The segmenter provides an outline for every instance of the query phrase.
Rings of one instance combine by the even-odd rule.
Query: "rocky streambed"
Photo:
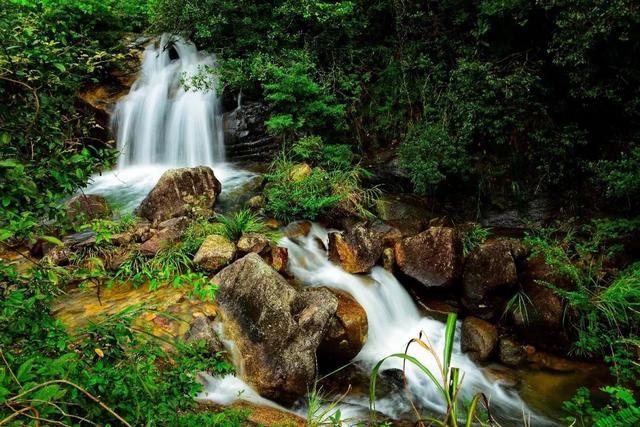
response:
[[[205,340],[210,353],[226,351],[245,387],[265,399],[243,404],[269,406],[271,410],[304,410],[306,395],[320,385],[329,388],[329,397],[341,398],[341,408],[357,417],[368,412],[368,374],[373,362],[399,350],[422,331],[437,347],[442,345],[442,311],[457,311],[460,317],[454,362],[465,371],[467,389],[487,393],[508,426],[529,412],[538,425],[553,424],[560,414],[560,404],[582,384],[596,386],[607,380],[606,370],[597,365],[569,360],[556,355],[567,350],[571,337],[563,324],[563,301],[542,283],[551,280],[569,288],[571,283],[551,270],[541,259],[531,257],[526,246],[518,239],[495,236],[463,255],[462,233],[468,224],[455,226],[444,220],[426,222],[421,218],[361,220],[344,217],[327,228],[304,221],[286,225],[270,223],[284,235],[278,243],[260,233],[247,233],[234,242],[216,233],[206,237],[191,262],[219,288],[214,302],[197,300],[184,288],[165,285],[155,290],[125,282],[110,287],[94,286],[66,290],[53,313],[71,329],[139,304],[142,308],[137,325],[164,339]],[[174,169],[164,174],[137,210],[138,219],[128,230],[109,237],[117,249],[104,264],[114,270],[133,252],[152,258],[162,251],[179,244],[194,218],[212,215],[222,187],[210,167]],[[415,373],[408,373],[409,386],[403,384],[400,367],[392,364],[383,372],[377,408],[385,418],[411,419],[405,395],[409,391],[424,409],[438,412],[442,404]],[[95,232],[90,231],[65,237],[63,247],[42,242],[32,249],[32,255],[62,266],[70,264],[74,253],[97,246]],[[110,217],[110,208],[101,196],[84,194],[67,202],[70,219]],[[523,289],[530,299],[526,312],[507,309],[509,300]],[[208,385],[204,397],[218,396],[218,403],[231,404],[228,393],[221,393],[220,384]],[[352,361],[356,363],[318,382],[319,378]],[[260,212],[259,202],[252,208]],[[241,395],[230,400],[243,400]]]

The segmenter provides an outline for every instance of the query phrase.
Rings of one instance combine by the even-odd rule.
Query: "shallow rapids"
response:
[[[354,360],[367,374],[378,361],[394,353],[402,353],[410,339],[417,337],[422,330],[425,339],[441,354],[445,343],[445,325],[441,322],[422,315],[408,293],[392,274],[380,267],[375,267],[368,275],[356,275],[345,272],[340,266],[330,262],[325,248],[328,247],[328,231],[315,223],[308,236],[294,239],[284,238],[279,244],[289,249],[289,270],[304,286],[326,286],[343,290],[351,294],[367,312],[369,331],[366,343]],[[522,425],[526,419],[534,426],[554,425],[551,421],[532,412],[514,390],[494,378],[488,378],[481,368],[460,351],[460,341],[457,337],[451,365],[460,368],[463,379],[460,401],[469,401],[477,392],[482,392],[488,397],[493,411],[504,425]],[[433,413],[445,413],[447,404],[426,375],[408,363],[406,373],[413,400],[421,410]],[[243,396],[238,394],[239,380],[209,378],[206,389],[201,397],[221,403],[228,403]],[[385,396],[376,402],[376,410],[393,419],[411,417],[406,395]],[[346,411],[356,417],[358,413],[365,417],[369,402],[363,395],[345,398],[339,407],[344,415]],[[438,365],[434,358],[424,350],[416,346],[410,349],[409,354],[417,358],[433,372],[438,372]],[[388,359],[381,369],[402,368],[402,359]],[[255,392],[245,385],[250,400],[255,403]],[[304,413],[304,407],[295,412]],[[269,406],[277,405],[270,401]]]

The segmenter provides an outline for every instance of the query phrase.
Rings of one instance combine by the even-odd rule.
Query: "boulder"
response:
[[[284,233],[287,238],[292,239],[302,237],[306,237],[310,232],[312,227],[312,223],[308,221],[297,221],[287,225],[284,230]]]
[[[255,211],[262,209],[265,205],[266,204],[266,200],[264,196],[262,195],[256,195],[252,197],[246,202],[246,206],[251,209]]]
[[[74,196],[65,203],[66,214],[69,221],[73,223],[80,222],[86,222],[89,220],[103,218],[107,218],[111,216],[112,212],[105,198],[101,196],[88,194],[82,194]]]
[[[515,258],[518,254],[515,241],[508,239],[499,239],[484,243],[479,248],[472,252],[465,262],[463,277],[463,304],[470,312],[479,317],[487,319],[495,316],[503,307],[509,296],[508,290],[517,284],[518,278]]]
[[[408,236],[416,234],[424,230],[430,215],[430,210],[426,208],[424,200],[418,198],[412,195],[396,194],[398,195],[386,195],[376,200],[375,209],[378,217],[390,225],[397,228],[402,232],[403,236]]]
[[[344,291],[331,288],[331,292],[337,297],[338,303],[336,314],[330,321],[326,332],[317,352],[319,360],[324,363],[331,366],[339,366],[348,362],[358,354],[366,341],[368,330],[368,321],[366,312],[362,306],[348,293]]]
[[[504,337],[499,340],[498,347],[498,355],[500,362],[506,365],[516,367],[523,364],[527,358],[527,353],[524,347],[511,338]]]
[[[267,237],[263,234],[257,233],[244,233],[238,241],[237,246],[238,250],[242,253],[248,253],[253,252],[258,254],[262,253],[269,248],[269,241]]]
[[[572,314],[566,312],[564,299],[553,290],[548,287],[543,283],[551,283],[561,289],[571,290],[575,285],[569,276],[554,271],[553,267],[547,265],[542,258],[537,257],[528,260],[524,263],[521,276],[522,286],[522,291],[528,298],[525,310],[511,311],[511,318],[519,333],[527,342],[549,351],[567,351],[570,347],[572,338],[570,332],[565,324],[565,316]]]
[[[264,397],[284,403],[289,403],[308,392],[312,387],[317,374],[316,351],[323,338],[326,329],[338,306],[337,298],[327,289],[313,289],[298,291],[256,254],[250,253],[219,272],[212,280],[219,285],[217,300],[220,309],[224,315],[226,332],[235,341],[244,366],[244,379]]]
[[[180,217],[178,218],[174,218],[161,222],[158,226],[157,232],[139,246],[139,252],[146,256],[154,256],[163,249],[166,249],[175,243],[181,238],[189,223],[188,217]]]
[[[181,168],[169,170],[164,173],[156,185],[142,202],[137,212],[140,216],[156,223],[175,217],[184,216],[194,213],[206,214],[211,212],[217,197],[221,191],[221,185],[211,168],[204,166],[190,168]]]
[[[496,326],[479,318],[472,317],[468,317],[463,320],[461,330],[461,348],[463,352],[468,353],[471,358],[476,361],[485,361],[490,355],[498,341],[498,334]]]
[[[224,350],[224,346],[221,340],[215,330],[213,322],[203,315],[194,318],[185,337],[185,342],[190,343],[200,341],[204,341],[206,345],[205,348],[207,355],[214,356],[215,354]]]
[[[347,232],[343,234],[336,232],[329,233],[329,257],[333,262],[340,263],[345,271],[352,273],[364,273],[369,271],[377,262],[381,257],[386,246],[391,246],[402,238],[400,232],[396,229],[379,221],[365,222],[358,223],[349,228]]]
[[[462,268],[462,252],[460,240],[454,228],[444,227],[431,227],[425,231],[417,235],[405,238],[395,244],[395,257],[397,265],[404,274],[415,279],[427,287],[444,287],[452,285],[460,277]]]
[[[230,241],[225,237],[220,235],[215,234],[206,237],[204,241],[193,258],[193,263],[198,266],[208,271],[214,272],[218,270],[234,260],[236,253],[236,247],[234,243]]]

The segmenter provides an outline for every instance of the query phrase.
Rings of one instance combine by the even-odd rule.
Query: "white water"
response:
[[[150,43],[144,51],[140,73],[127,95],[117,102],[112,120],[112,126],[116,135],[117,146],[120,153],[117,170],[94,176],[85,193],[103,195],[123,213],[128,213],[134,210],[157,182],[163,172],[172,168],[204,165],[212,167],[217,178],[221,181],[223,192],[232,191],[255,175],[247,171],[239,170],[224,161],[224,142],[220,101],[215,90],[215,81],[209,82],[214,85],[208,90],[187,89],[181,84],[181,80],[192,76],[204,67],[216,67],[215,56],[199,52],[193,44],[177,37],[163,35],[158,43]],[[171,60],[172,45],[177,58]]]
[[[339,266],[330,262],[325,251],[318,243],[319,238],[327,248],[328,241],[327,230],[314,224],[308,236],[292,240],[285,238],[279,243],[289,249],[289,270],[299,281],[308,286],[327,286],[343,290],[351,294],[367,312],[369,329],[367,342],[355,359],[367,372],[380,360],[394,353],[403,353],[408,342],[422,331],[425,339],[441,354],[444,347],[444,323],[421,315],[408,293],[392,274],[380,267],[376,267],[367,275],[356,275],[347,273]],[[482,392],[488,397],[493,409],[499,409],[503,422],[508,425],[522,425],[524,413],[531,417],[531,425],[550,425],[550,421],[531,412],[515,391],[493,378],[487,378],[481,368],[460,351],[460,341],[456,339],[451,365],[460,369],[463,376],[461,400],[469,400],[478,392]],[[428,378],[411,364],[407,364],[407,379],[415,402],[423,409],[440,413],[446,411],[446,403]],[[407,398],[399,395],[386,397],[376,402],[376,410],[392,418],[397,418],[408,414]],[[239,398],[224,392],[231,379],[224,378],[209,383],[202,398],[228,402]],[[408,353],[416,357],[433,372],[438,372],[438,365],[431,355],[416,345]],[[350,413],[354,414],[354,406],[360,406],[363,415],[369,405],[365,397],[344,399]],[[382,369],[403,368],[401,359],[393,358],[385,362]],[[230,391],[235,394],[240,384],[236,378]],[[345,413],[344,404],[340,410]]]

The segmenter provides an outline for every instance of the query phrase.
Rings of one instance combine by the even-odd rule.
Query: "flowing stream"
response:
[[[279,244],[289,249],[289,270],[304,286],[327,286],[343,290],[351,294],[367,312],[369,328],[367,342],[354,360],[367,373],[380,360],[394,353],[402,353],[410,339],[418,336],[421,331],[428,342],[441,354],[444,347],[444,323],[422,315],[408,293],[392,274],[380,267],[375,267],[368,275],[356,275],[347,273],[339,266],[329,261],[327,251],[318,243],[320,239],[326,248],[328,244],[327,230],[314,223],[308,236],[292,240],[285,237]],[[451,366],[459,367],[464,377],[460,399],[469,401],[475,393],[482,392],[488,397],[494,410],[505,425],[523,425],[523,416],[535,426],[554,425],[551,421],[534,413],[521,399],[516,392],[498,380],[486,376],[481,368],[460,351],[460,341],[456,339]],[[227,404],[239,398],[260,404],[277,405],[262,398],[238,378],[228,376],[221,379],[207,378],[207,388],[201,397],[223,404]],[[407,364],[407,377],[414,400],[421,409],[434,413],[445,413],[446,405],[440,394],[423,372]],[[385,397],[376,402],[376,410],[394,419],[410,416],[410,408],[404,395],[399,394]],[[366,417],[368,399],[363,395],[347,397],[339,407],[343,416]],[[438,365],[433,357],[423,349],[415,346],[408,353],[416,357],[433,372],[438,372]],[[402,359],[390,359],[383,365],[383,369],[402,368]],[[304,408],[298,408],[298,413],[304,413]]]
[[[216,176],[222,183],[223,192],[234,191],[255,175],[225,162],[225,153],[221,103],[216,93],[215,80],[207,79],[209,86],[206,91],[185,87],[183,82],[202,70],[216,67],[215,56],[197,50],[195,45],[178,37],[165,34],[156,42],[151,43],[145,48],[139,75],[127,95],[118,101],[112,120],[112,127],[116,135],[117,146],[120,153],[117,169],[93,177],[85,192],[104,196],[124,213],[132,212],[158,181],[163,172],[172,168],[204,165],[213,167]]]
[[[120,156],[117,169],[94,177],[86,192],[105,196],[125,213],[133,211],[167,169],[188,166],[207,165],[213,168],[225,192],[236,190],[254,175],[250,172],[241,170],[224,161],[224,143],[220,103],[214,87],[204,91],[185,88],[182,81],[205,67],[216,67],[215,57],[198,51],[192,43],[165,35],[156,43],[151,43],[145,50],[140,74],[127,96],[118,101],[113,119]],[[409,295],[392,274],[377,266],[367,275],[348,274],[338,266],[328,261],[326,250],[318,244],[318,239],[327,245],[327,230],[314,224],[309,235],[295,240],[285,239],[280,243],[289,249],[290,272],[305,286],[329,286],[349,292],[367,312],[369,325],[368,339],[355,361],[364,374],[376,363],[390,354],[403,352],[407,342],[422,332],[434,348],[441,353],[444,346],[444,324],[421,314]],[[460,368],[464,375],[461,399],[469,399],[477,392],[484,392],[507,424],[522,424],[524,415],[531,418],[531,425],[551,425],[547,419],[532,412],[516,393],[497,380],[488,378],[481,368],[459,351],[460,345],[457,340],[452,364]],[[224,405],[240,399],[283,409],[275,403],[261,397],[239,378],[232,376],[216,378],[205,375],[207,386],[201,397]],[[442,413],[446,406],[436,389],[425,375],[410,366],[407,371],[408,379],[415,401],[422,410]],[[394,419],[409,416],[410,410],[406,397],[399,394],[385,396],[377,401],[376,410]],[[343,417],[366,418],[369,400],[361,393],[345,397],[339,406]],[[417,346],[409,351],[433,371],[437,371],[436,360]],[[402,367],[401,359],[392,359],[385,363],[385,369]],[[306,408],[302,404],[289,409],[303,414]]]

